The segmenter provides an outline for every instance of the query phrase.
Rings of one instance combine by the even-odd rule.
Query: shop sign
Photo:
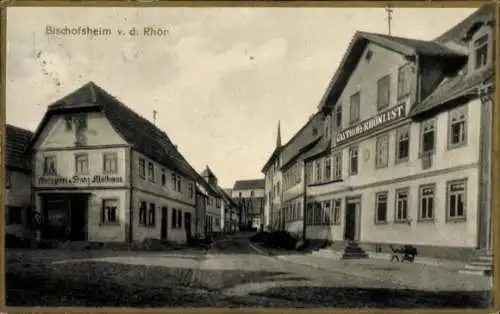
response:
[[[402,104],[388,110],[363,121],[358,124],[351,127],[345,129],[338,133],[336,137],[337,143],[343,142],[354,137],[364,134],[371,130],[381,127],[395,121],[405,116],[405,106],[406,105]]]
[[[100,175],[96,175],[92,176],[72,176],[68,177],[58,176],[45,176],[39,177],[37,181],[39,185],[62,186],[69,186],[73,185],[78,186],[85,185],[89,186],[94,185],[119,184],[123,184],[124,180],[122,176]]]

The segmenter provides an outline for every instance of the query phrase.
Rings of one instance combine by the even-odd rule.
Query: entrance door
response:
[[[70,223],[71,221],[70,230],[70,241],[83,241],[87,239],[87,217],[88,199],[88,195],[78,194],[80,195],[72,195],[70,198]]]
[[[192,237],[191,220],[191,213],[187,212],[185,213],[184,214],[184,224],[186,232],[187,239]]]
[[[345,223],[344,236],[344,240],[354,241],[356,236],[356,207],[357,202],[349,201],[349,199],[346,203],[345,214]]]
[[[167,238],[168,218],[168,211],[166,206],[162,207],[161,227],[161,238],[162,240],[166,240]]]
[[[70,203],[68,197],[60,196],[47,196],[49,195],[43,197],[42,202],[43,222],[42,237],[45,239],[52,239],[65,240],[68,238],[70,230],[70,223],[69,219]]]

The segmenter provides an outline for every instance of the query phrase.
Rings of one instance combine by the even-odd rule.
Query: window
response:
[[[88,155],[86,154],[75,154],[75,174],[88,174],[89,168],[88,159]]]
[[[254,197],[254,193],[253,189],[250,193],[250,196],[253,197]]]
[[[375,155],[376,168],[384,168],[388,166],[388,152],[389,138],[388,134],[386,134],[378,137],[377,136],[376,143],[376,157]]]
[[[150,226],[155,226],[155,225],[156,207],[154,203],[150,203],[149,206],[147,221],[147,225]]]
[[[485,66],[488,62],[488,35],[484,35],[474,41],[475,59],[475,69],[479,69]]]
[[[410,94],[411,88],[411,74],[412,68],[410,63],[409,63],[400,67],[398,71],[398,101],[406,97]]]
[[[314,220],[313,224],[316,225],[317,225],[321,224],[322,216],[323,216],[322,213],[323,210],[321,202],[314,202]]]
[[[332,167],[331,162],[332,164],[332,160],[329,156],[328,158],[325,158],[325,162],[324,171],[325,169],[324,173],[325,181],[327,181],[331,180],[332,172]]]
[[[306,214],[306,224],[308,225],[312,225],[313,223],[313,216],[314,204],[313,202],[309,202],[307,205]]]
[[[380,110],[384,109],[388,107],[390,103],[390,75],[387,75],[378,80],[377,85],[377,109]]]
[[[449,144],[448,142],[449,149],[460,147],[466,144],[467,136],[467,107],[466,106],[457,108],[449,112]]]
[[[447,219],[461,219],[465,218],[466,204],[466,181],[464,180],[459,181],[451,182],[447,184]]]
[[[375,221],[376,223],[387,222],[387,203],[388,193],[386,192],[381,192],[376,194],[376,216]]]
[[[116,199],[105,199],[102,201],[102,205],[101,222],[104,224],[109,224],[118,223],[117,210],[118,212],[118,200]]]
[[[177,217],[177,226],[178,228],[182,228],[182,211],[180,210],[178,210]]]
[[[141,201],[140,203],[139,214],[139,224],[145,226],[146,226],[148,221],[147,209],[147,205],[145,201]]]
[[[328,200],[324,202],[323,217],[323,219],[322,223],[328,225],[330,225],[331,220],[331,202],[332,201]]]
[[[436,122],[435,118],[430,120],[424,121],[421,125],[421,152],[424,153],[430,153],[434,152],[435,148],[435,128]]]
[[[341,179],[342,175],[342,151],[337,151],[339,152],[334,153],[333,158],[334,174],[333,172],[334,178],[332,179],[337,180]]]
[[[12,186],[12,172],[10,170],[6,170],[5,175],[5,189],[10,189]]]
[[[189,183],[188,185],[189,197],[192,198],[194,197],[194,187],[193,183]]]
[[[405,127],[398,130],[397,129],[396,136],[396,158],[395,156],[396,163],[401,162],[408,161],[409,157],[409,150],[410,144],[409,139],[410,129],[409,127]]]
[[[333,210],[331,222],[332,223],[335,225],[339,225],[340,223],[341,205],[341,199],[335,199],[337,200],[333,200],[332,212]]]
[[[152,162],[148,162],[148,178],[150,182],[155,182],[155,178],[154,165]]]
[[[43,174],[46,175],[56,175],[56,156],[44,156],[44,165]]]
[[[296,205],[294,202],[292,205],[292,220],[296,220],[297,218],[297,210]]]
[[[342,127],[342,106],[341,104],[337,104],[337,105],[335,108],[335,125],[337,129],[341,129]]]
[[[239,198],[243,197],[242,196],[242,192],[239,192],[238,195]],[[276,187],[276,189],[277,189],[277,188]]]
[[[216,201],[216,208],[220,208],[221,206],[221,199],[217,198]]]
[[[317,160],[315,163],[316,176],[315,179],[316,182],[320,182],[322,179],[322,173],[321,160]]]
[[[163,187],[166,187],[167,183],[166,181],[167,181],[166,175],[166,171],[165,169],[161,169],[161,183]]]
[[[352,124],[358,122],[360,118],[359,114],[360,112],[360,92],[356,92],[358,93],[353,94],[350,99],[350,124]]]
[[[358,154],[359,150],[358,146],[354,146],[349,149],[349,175],[353,176],[358,174],[358,159],[359,161]]]
[[[117,153],[105,153],[103,156],[103,168],[104,172],[109,174],[113,174],[117,173]]]
[[[143,158],[139,158],[139,176],[144,179],[146,175],[145,164],[145,159]]]
[[[311,163],[307,163],[306,166],[306,182],[307,184],[311,184],[313,181],[313,164]]]
[[[324,121],[324,134],[326,138],[329,138],[330,136],[330,122],[331,124],[329,116],[327,116]]]
[[[178,228],[177,227],[177,211],[174,207],[172,210],[172,217],[171,221],[172,229]]]
[[[434,207],[435,187],[430,185],[428,186],[424,186],[420,187],[420,216],[420,220],[432,220],[434,217],[434,210],[433,212]]]
[[[21,207],[11,206],[7,206],[5,207],[6,211],[6,225],[19,225],[23,224],[23,208]]]
[[[182,192],[181,186],[182,184],[180,175],[178,175],[174,173],[173,172],[171,177],[173,190],[178,192]]]
[[[408,203],[409,189],[403,189],[401,190],[396,190],[396,212],[395,221],[398,222],[403,222],[408,220]]]

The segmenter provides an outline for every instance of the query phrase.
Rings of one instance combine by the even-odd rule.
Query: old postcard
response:
[[[334,7],[15,7],[15,0],[6,10],[6,104],[4,196],[6,305],[10,307],[35,307],[226,308],[231,307],[342,308],[486,308],[492,305],[492,183],[492,154],[495,65],[495,7],[492,3],[470,8]]]

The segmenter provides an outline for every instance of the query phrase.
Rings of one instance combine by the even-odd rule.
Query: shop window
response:
[[[421,221],[430,220],[434,220],[434,211],[435,189],[435,185],[427,185],[425,186],[421,186],[419,190],[419,218]]]
[[[117,162],[118,158],[117,157],[117,153],[106,153],[104,154],[103,155],[103,169],[104,173],[111,174],[116,174],[117,172]]]
[[[376,149],[375,164],[376,168],[386,168],[388,165],[388,156],[389,136],[390,135],[386,134],[380,136],[376,138]]]
[[[306,215],[306,224],[308,225],[312,225],[313,223],[313,216],[314,204],[313,202],[309,202],[308,204],[307,202]]]
[[[376,202],[375,207],[376,205],[375,214],[376,214],[375,221],[377,223],[383,223],[387,222],[387,214],[388,206],[387,208],[388,198],[388,193],[386,192],[380,192],[376,194]]]
[[[119,222],[118,219],[118,199],[103,199],[102,204],[102,211],[101,222],[104,224],[115,224]]]
[[[400,190],[396,190],[396,206],[395,221],[398,222],[404,222],[408,221],[408,215],[409,189],[402,189]]]
[[[455,109],[449,112],[448,123],[449,123],[448,132],[448,145],[449,149],[461,147],[466,145],[467,141],[467,106],[463,106]]]
[[[89,173],[89,167],[88,154],[84,153],[80,154],[75,154],[75,174],[80,175],[85,175]]]
[[[357,92],[351,96],[350,99],[350,120],[349,120],[351,125],[359,121],[360,119],[360,92]]]
[[[145,179],[146,173],[145,159],[143,158],[139,158],[139,176],[144,179]]]
[[[396,156],[395,160],[397,164],[403,162],[408,161],[409,157],[410,139],[410,128],[408,127],[404,127],[396,131]]]
[[[153,163],[152,162],[148,162],[148,178],[150,182],[155,182],[155,168]]]
[[[180,210],[178,210],[177,219],[177,226],[178,228],[182,228],[182,211]]]
[[[466,180],[462,180],[458,181],[450,182],[447,185],[447,219],[450,220],[464,219],[466,216]]]
[[[50,156],[44,156],[44,163],[43,174],[47,176],[56,175],[56,156],[52,155]]]
[[[322,216],[323,216],[322,213],[323,210],[321,202],[314,202],[314,220],[313,224],[315,225],[319,225],[321,224]]]
[[[389,107],[390,101],[390,75],[386,75],[377,81],[377,108],[378,110],[382,110],[388,107]]]
[[[434,118],[429,120],[428,120],[421,123],[421,153],[424,154],[428,153],[432,153],[435,151],[436,133],[436,119]]]
[[[172,217],[171,221],[172,229],[176,229],[177,227],[177,211],[174,207],[172,210]]]
[[[331,223],[331,202],[330,200],[326,200],[328,201],[324,201],[323,215],[323,219],[322,223],[325,225],[330,225]]]
[[[349,175],[352,176],[357,175],[358,173],[358,168],[359,160],[358,155],[359,150],[358,146],[354,146],[349,148]]]

